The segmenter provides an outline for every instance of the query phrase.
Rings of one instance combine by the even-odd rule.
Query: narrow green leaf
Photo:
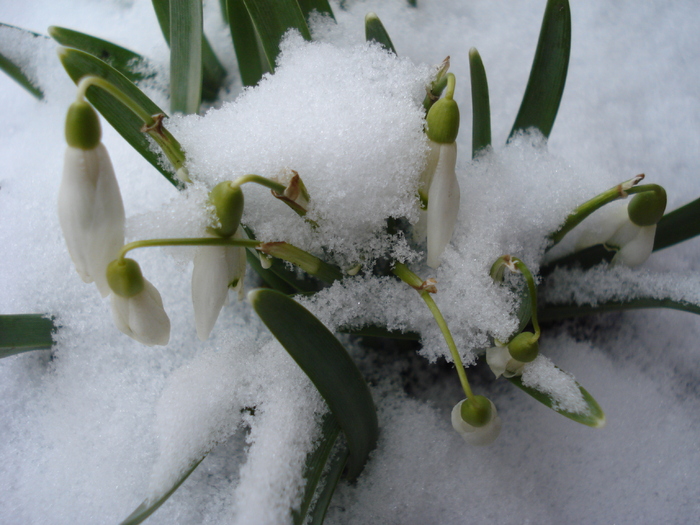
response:
[[[325,400],[345,435],[350,452],[347,475],[350,479],[354,479],[360,474],[369,455],[376,445],[378,434],[378,425],[376,411],[370,391],[360,372],[342,345],[328,329],[311,313],[286,295],[272,290],[258,289],[249,293],[248,299],[262,320],[311,380]]]
[[[155,512],[181,485],[204,459],[206,455],[195,461],[190,468],[186,470],[169,490],[160,496],[153,499],[146,499],[119,525],[137,525],[143,522]]]
[[[202,75],[202,27],[203,21],[201,0],[170,0],[170,83],[171,111],[189,114],[197,114],[201,103]]]
[[[338,483],[348,461],[349,455],[348,447],[343,447],[333,459],[323,490],[322,490],[311,514],[309,525],[323,525],[326,513],[329,505]]]
[[[547,394],[539,391],[527,386],[523,385],[522,379],[518,376],[507,379],[513,384],[528,394],[541,403],[562,415],[577,422],[591,427],[600,428],[604,426],[606,421],[605,414],[592,396],[580,385],[576,383],[589,410],[584,413],[575,413],[556,408],[556,402]]]
[[[162,166],[159,156],[151,150],[150,144],[145,134],[140,131],[143,123],[125,106],[114,97],[95,86],[90,86],[87,91],[87,98],[110,124],[121,134],[123,138],[164,176],[174,187],[179,187],[180,183],[173,174]],[[150,115],[161,114],[166,114],[129,80],[116,70],[101,60],[81,50],[63,48],[59,52],[59,57],[70,78],[77,83],[83,76],[90,75],[101,77],[110,82],[131,98]]]
[[[0,315],[0,358],[28,351],[42,349],[51,349],[53,342],[53,335],[57,329],[52,318],[48,318],[43,314],[17,314],[13,315]]]
[[[385,49],[397,55],[395,48],[386,30],[378,16],[375,13],[371,12],[365,16],[365,31],[366,41],[369,42],[373,41],[378,43]]]
[[[298,0],[299,5],[305,19],[308,20],[310,15],[313,11],[330,16],[331,18],[335,20],[333,12],[328,0]]]
[[[611,301],[601,302],[595,305],[580,305],[572,303],[561,304],[561,303],[545,305],[540,312],[540,317],[541,321],[553,321],[582,316],[632,309],[657,308],[666,308],[679,310],[700,315],[700,303],[683,300],[678,300],[667,298],[642,297],[625,301]]]
[[[324,417],[321,429],[321,436],[314,451],[308,455],[305,466],[304,479],[306,480],[302,502],[299,509],[292,512],[293,518],[294,525],[303,525],[307,520],[307,514],[312,502],[324,472],[325,467],[336,442],[340,432],[340,428],[335,417],[329,413]]]
[[[257,84],[267,68],[262,65],[267,63],[267,58],[262,54],[254,26],[243,0],[226,0],[228,19],[232,38],[242,82],[244,86],[253,86]]]
[[[490,105],[488,85],[484,66],[479,53],[475,48],[471,48],[469,52],[473,117],[472,134],[472,159],[483,149],[491,146],[491,136]]]
[[[0,69],[4,72],[31,94],[39,100],[43,99],[43,91],[28,77],[26,72],[29,68],[29,64],[18,57],[13,56],[12,50],[0,48]],[[24,48],[31,49],[35,47],[37,39],[46,39],[45,36],[17,27],[0,23],[0,32],[3,36],[2,41],[10,41],[14,42],[21,41]]]
[[[700,198],[696,200],[664,215],[657,225],[655,240],[653,250],[656,251],[687,240],[700,234]]]
[[[215,101],[226,77],[226,71],[216,56],[209,42],[203,34],[202,49],[202,90],[201,95],[204,100],[209,101]],[[170,0],[152,0],[154,8],[158,21],[167,44],[170,45],[171,40],[170,6]]]
[[[62,46],[78,49],[97,57],[121,73],[132,82],[136,83],[142,80],[153,78],[156,74],[155,69],[146,58],[134,52],[107,41],[82,33],[61,27],[51,26],[48,30],[50,36]]]
[[[569,61],[571,38],[571,22],[570,9],[568,0],[548,0],[537,47],[526,90],[517,116],[510,135],[509,140],[519,131],[534,127],[538,129],[545,137],[549,136],[554,123],[564,89]]]
[[[303,14],[297,0],[243,0],[246,6],[261,41],[264,52],[267,59],[270,71],[274,71],[275,63],[280,51],[279,47],[283,36],[290,29],[297,29],[305,40],[311,40],[310,32]]]
[[[358,329],[345,327],[340,327],[338,330],[339,332],[362,337],[371,337],[392,339],[417,341],[421,338],[420,334],[416,332],[396,330],[389,330],[385,327],[376,325],[368,325]]]

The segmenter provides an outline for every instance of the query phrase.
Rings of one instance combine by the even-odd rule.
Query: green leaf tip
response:
[[[592,396],[577,381],[576,384],[581,393],[588,410],[582,413],[572,412],[558,408],[556,401],[549,395],[523,384],[520,375],[506,379],[538,401],[558,413],[572,420],[593,428],[601,428],[605,426],[606,422],[606,418],[604,412]]]
[[[365,34],[367,42],[376,42],[382,46],[385,49],[395,55],[397,54],[394,46],[386,30],[378,16],[375,13],[371,12],[365,16]]]
[[[0,316],[0,358],[6,357],[27,351],[50,349],[53,343],[53,335],[57,330],[53,318],[43,314],[9,314]]]
[[[311,380],[325,400],[345,435],[350,453],[347,468],[347,477],[352,480],[360,474],[371,452],[375,448],[378,436],[378,423],[375,406],[370,391],[359,370],[337,338],[311,313],[292,299],[276,290],[258,289],[248,293],[248,300],[267,327]]]
[[[533,127],[539,130],[545,137],[549,137],[555,120],[563,93],[567,74],[571,43],[571,14],[568,0],[548,0],[546,7],[537,47],[528,82],[519,111],[509,136],[509,140],[517,133]]]

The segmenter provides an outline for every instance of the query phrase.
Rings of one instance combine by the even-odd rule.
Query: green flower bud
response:
[[[539,350],[539,346],[538,341],[532,332],[522,332],[515,337],[508,345],[509,352],[512,358],[523,363],[527,363],[533,361],[538,356]]]
[[[140,293],[144,288],[144,279],[140,268],[137,262],[132,259],[116,259],[107,266],[107,281],[111,289],[116,295],[127,298],[132,297]]]
[[[452,98],[454,90],[454,75],[450,73],[448,76],[448,86],[447,91],[444,97],[436,102],[430,109],[426,118],[427,126],[426,133],[429,139],[440,144],[449,144],[454,143],[458,135],[460,118],[458,105]]]
[[[71,104],[66,117],[65,128],[65,134],[68,145],[72,147],[84,150],[91,150],[97,147],[101,139],[101,130],[99,117],[93,107],[85,101],[78,101]]]
[[[473,427],[482,427],[488,424],[492,418],[492,406],[490,401],[484,396],[478,395],[467,399],[462,404],[460,408],[461,419]]]
[[[220,227],[216,228],[210,228],[211,232],[222,237],[230,237],[236,232],[240,223],[244,206],[244,197],[241,188],[230,181],[225,181],[216,185],[209,195],[210,201],[214,206],[216,215],[220,223]]]
[[[631,221],[638,226],[651,226],[657,224],[664,214],[667,202],[667,198],[665,190],[661,186],[655,185],[654,191],[646,191],[635,195],[628,204],[628,214]]]

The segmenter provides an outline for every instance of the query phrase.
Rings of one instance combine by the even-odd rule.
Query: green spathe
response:
[[[667,200],[667,196],[663,187],[654,184],[654,191],[646,191],[635,195],[628,204],[628,214],[631,221],[638,226],[649,226],[656,225],[663,216],[666,208]]]
[[[132,259],[125,258],[115,260],[110,263],[107,268],[107,280],[111,289],[116,295],[127,298],[132,297],[140,293],[144,288],[144,279],[138,263]]]
[[[101,140],[101,127],[97,113],[90,104],[84,101],[76,101],[70,105],[66,118],[65,127],[65,134],[68,145],[72,147],[84,150],[91,150],[97,147]]]
[[[491,402],[485,396],[477,395],[464,400],[460,408],[460,414],[463,421],[476,428],[482,427],[488,424],[492,419],[492,413]]]
[[[225,181],[216,185],[210,193],[210,201],[215,208],[215,213],[221,225],[217,228],[211,228],[212,232],[222,237],[231,237],[237,230],[241,220],[244,204],[244,197],[240,186],[234,184],[230,181]]]

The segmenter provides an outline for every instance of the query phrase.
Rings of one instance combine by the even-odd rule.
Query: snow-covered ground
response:
[[[528,138],[503,147],[524,92],[541,22],[545,1],[420,1],[416,11],[403,0],[334,3],[338,28],[318,20],[313,31],[321,45],[289,40],[277,74],[236,102],[203,118],[175,118],[169,125],[191,156],[193,174],[209,184],[250,171],[271,176],[287,168],[299,170],[317,201],[320,243],[304,223],[256,188],[247,191],[246,219],[266,241],[284,238],[312,251],[332,244],[337,263],[346,265],[386,249],[409,260],[422,277],[437,277],[440,303],[466,360],[493,335],[505,337],[511,329],[508,297],[494,290],[483,268],[506,251],[537,265],[544,235],[577,203],[639,173],[667,188],[670,210],[700,196],[700,8],[693,2],[572,0],[572,52],[564,97],[547,148],[534,147]],[[149,249],[136,252],[145,275],[160,291],[173,326],[168,347],[143,347],[114,328],[107,303],[75,274],[58,226],[56,202],[64,148],[63,120],[75,91],[48,41],[36,58],[38,79],[46,88],[46,100],[39,103],[11,80],[0,74],[0,155],[4,168],[0,174],[0,313],[51,312],[62,325],[54,348],[0,360],[0,520],[4,523],[118,523],[181,464],[182,456],[221,442],[149,523],[286,523],[288,505],[298,497],[300,461],[307,448],[321,402],[303,375],[266,334],[246,302],[226,306],[207,343],[196,338],[190,300],[190,249]],[[607,413],[607,427],[593,430],[558,415],[487,372],[472,374],[475,389],[494,400],[504,425],[499,439],[487,448],[470,448],[450,426],[450,409],[463,397],[455,374],[433,374],[425,366],[447,352],[419,297],[405,286],[357,280],[359,284],[338,285],[306,304],[331,327],[368,317],[423,331],[425,359],[400,354],[378,357],[359,348],[350,348],[371,378],[380,421],[379,444],[356,484],[340,483],[325,523],[450,524],[479,523],[689,523],[697,520],[700,455],[700,321],[690,313],[654,310],[619,313],[545,327],[540,350],[585,386]],[[425,147],[416,103],[429,68],[449,54],[457,82],[455,97],[462,111],[458,169],[462,198],[459,226],[437,273],[422,265],[408,245],[376,235],[386,214],[418,217],[413,194]],[[0,3],[0,21],[44,34],[50,24],[90,33],[140,52],[167,72],[167,51],[149,1],[143,0],[26,1]],[[201,187],[181,196],[105,123],[103,140],[111,155],[125,200],[128,239],[198,234],[205,221]],[[469,160],[471,112],[468,49],[476,46],[484,60],[490,88],[494,154],[473,165]],[[698,239],[653,254],[643,269],[619,278],[650,282],[660,273],[665,287],[698,297]],[[363,46],[365,13],[379,14],[399,54],[399,61]],[[228,34],[217,16],[218,1],[205,5],[206,32],[228,70],[235,70]],[[168,104],[160,84],[144,87],[163,108]],[[423,387],[408,397],[402,386],[407,376]],[[241,89],[237,79],[223,99],[232,102]],[[241,414],[240,407],[258,405],[255,416]],[[279,219],[265,230],[270,215]]]

